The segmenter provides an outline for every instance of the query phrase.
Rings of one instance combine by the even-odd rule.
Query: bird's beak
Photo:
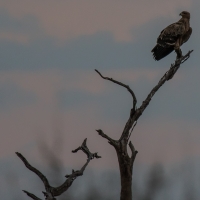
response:
[[[181,13],[178,15],[182,16],[182,13]]]

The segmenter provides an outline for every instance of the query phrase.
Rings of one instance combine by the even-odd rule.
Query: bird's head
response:
[[[182,18],[186,18],[190,19],[190,13],[186,11],[182,11],[180,14],[180,16],[184,17]]]

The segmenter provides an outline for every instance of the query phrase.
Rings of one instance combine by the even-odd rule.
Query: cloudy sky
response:
[[[65,166],[80,166],[85,159],[82,155],[72,155],[70,151],[80,145],[84,138],[88,137],[88,145],[92,151],[98,151],[103,158],[92,162],[90,166],[94,168],[109,169],[117,168],[117,159],[113,148],[102,138],[98,136],[95,130],[101,128],[107,134],[116,139],[119,138],[129,114],[131,106],[131,97],[127,91],[112,83],[104,81],[95,73],[94,69],[101,71],[104,75],[112,77],[129,85],[134,91],[137,97],[139,106],[164,73],[168,70],[176,55],[173,53],[159,62],[155,62],[152,57],[151,51],[161,30],[180,18],[179,13],[184,10],[191,12],[191,24],[193,31],[191,38],[182,48],[183,52],[194,49],[190,59],[182,65],[177,74],[158,91],[140,119],[131,137],[132,141],[139,153],[136,160],[137,164],[147,165],[156,162],[172,165],[188,158],[199,159],[200,151],[200,122],[199,58],[200,33],[199,22],[200,17],[199,10],[200,4],[199,0],[170,0],[166,1],[154,0],[126,0],[122,1],[118,0],[66,0],[41,0],[0,0],[0,112],[0,162],[4,164],[12,160],[13,164],[18,161],[15,157],[14,152],[18,151],[22,153],[30,160],[41,165],[45,163],[41,155],[41,146],[45,144],[56,152],[60,152],[58,156],[63,162]],[[0,166],[0,175],[6,170]]]

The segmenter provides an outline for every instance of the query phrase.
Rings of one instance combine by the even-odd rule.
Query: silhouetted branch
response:
[[[136,97],[134,93],[130,88],[129,86],[122,83],[113,79],[114,78],[104,77],[96,68],[95,70],[103,79],[108,80],[117,84],[121,86],[126,88],[129,92],[131,95],[133,99],[133,109],[135,110],[136,105],[137,101]]]
[[[37,175],[38,175],[38,176],[42,181],[44,185],[46,190],[48,190],[48,189],[50,186],[48,181],[46,177],[38,170],[31,165],[29,163],[24,157],[21,153],[17,152],[16,151],[17,156],[22,160],[26,167]]]
[[[129,146],[131,150],[132,156],[131,154],[132,167],[134,162],[135,160],[136,156],[138,152],[139,151],[135,150],[135,149],[131,141],[129,142]]]
[[[72,170],[72,173],[68,175],[64,176],[67,178],[65,182],[61,185],[58,187],[52,187],[49,183],[46,177],[38,170],[31,165],[30,164],[20,153],[16,152],[17,156],[21,159],[27,168],[33,172],[38,175],[43,182],[45,187],[46,192],[43,192],[44,196],[46,197],[45,200],[56,200],[56,198],[53,198],[60,195],[64,192],[71,186],[73,182],[78,176],[82,176],[85,169],[91,160],[95,158],[100,158],[102,157],[97,154],[99,153],[91,153],[86,144],[87,139],[85,139],[80,147],[72,151],[74,153],[80,150],[82,150],[87,156],[87,161],[80,170]],[[23,190],[27,195],[33,199],[38,200],[42,200],[40,199],[34,195],[24,190]]]
[[[184,56],[183,56],[175,61],[175,63],[171,65],[170,69],[168,70],[160,80],[158,83],[151,91],[148,95],[147,97],[140,107],[136,111],[137,115],[136,113],[136,120],[141,116],[143,112],[146,108],[154,95],[163,84],[167,81],[173,78],[173,77],[177,71],[180,67],[180,65],[186,61],[190,56],[190,54],[194,51],[192,50],[190,51]]]
[[[132,132],[137,123],[137,121],[144,111],[149,104],[151,100],[154,95],[163,84],[167,81],[173,78],[174,75],[177,71],[182,63],[184,63],[190,56],[193,50],[188,52],[185,56],[181,56],[180,58],[176,59],[175,63],[171,65],[170,69],[168,70],[160,80],[156,86],[150,92],[145,100],[142,104],[137,110],[136,108],[135,110],[137,101],[134,93],[130,88],[129,86],[125,84],[108,77],[104,77],[99,71],[95,69],[95,71],[99,74],[101,78],[111,81],[126,88],[131,93],[133,100],[133,106],[130,112],[130,114],[129,118],[126,123],[122,133],[119,140],[114,140],[103,133],[102,129],[97,130],[97,131],[100,135],[108,140],[110,144],[114,146],[118,157],[119,167],[120,167],[121,187],[121,195],[120,200],[132,200],[132,191],[131,187],[132,183],[132,174],[133,164],[136,156],[138,152],[135,149],[131,141],[129,142],[129,146],[131,150],[131,156],[128,155],[127,146]]]
[[[107,139],[110,144],[114,146],[117,145],[117,141],[113,139],[108,136],[100,129],[98,130],[96,130],[101,137],[102,135],[102,137]]]
[[[83,142],[81,146],[74,150],[71,151],[74,153],[75,153],[80,150],[82,150],[87,156],[87,158],[91,160],[92,159],[95,157],[96,158],[101,158],[101,156],[98,156],[97,153],[91,153],[88,148],[86,144],[87,140],[87,137]]]
[[[37,197],[31,193],[28,192],[24,190],[22,191],[25,193],[30,197],[35,200],[43,200]]]

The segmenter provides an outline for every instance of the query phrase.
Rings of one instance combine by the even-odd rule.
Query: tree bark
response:
[[[132,168],[131,164],[129,160],[130,159],[125,156],[122,156],[121,152],[118,152],[117,150],[117,154],[119,165],[120,170],[121,186],[121,195],[120,199],[123,200],[132,200]]]
[[[115,148],[117,154],[120,172],[121,183],[121,187],[120,200],[132,200],[132,180],[133,164],[137,153],[138,153],[135,149],[131,141],[128,143],[129,140],[132,132],[137,123],[137,121],[143,113],[146,108],[149,104],[152,98],[155,94],[165,82],[173,78],[173,77],[179,68],[182,63],[183,63],[189,58],[192,51],[189,51],[186,55],[176,59],[175,63],[171,65],[170,69],[165,73],[158,83],[150,92],[142,103],[140,107],[136,109],[136,105],[137,101],[136,97],[134,93],[129,86],[125,84],[111,78],[103,76],[98,70],[94,70],[100,75],[100,77],[106,80],[108,80],[114,83],[126,88],[131,95],[133,100],[133,104],[131,109],[129,118],[127,121],[119,140],[115,140],[111,138],[102,131],[101,129],[97,130],[100,136],[107,139],[110,144]],[[131,156],[128,155],[127,148],[128,144],[131,150]]]
[[[64,183],[57,187],[52,187],[49,183],[48,179],[37,169],[31,165],[21,153],[17,152],[16,153],[19,158],[20,158],[27,168],[36,174],[42,181],[45,187],[46,192],[41,192],[44,194],[45,198],[45,200],[56,200],[55,196],[59,196],[66,191],[67,191],[72,184],[74,180],[76,180],[77,177],[82,176],[87,166],[92,159],[97,158],[97,159],[102,157],[100,156],[99,156],[97,152],[95,153],[91,153],[87,146],[86,141],[87,143],[87,137],[83,142],[81,146],[80,146],[71,152],[75,153],[78,152],[80,150],[84,152],[87,156],[87,161],[80,170],[72,170],[72,173],[65,176],[66,177],[66,181]],[[35,200],[43,200],[37,197],[33,194],[27,191],[23,190],[24,194],[25,193],[31,198]]]

